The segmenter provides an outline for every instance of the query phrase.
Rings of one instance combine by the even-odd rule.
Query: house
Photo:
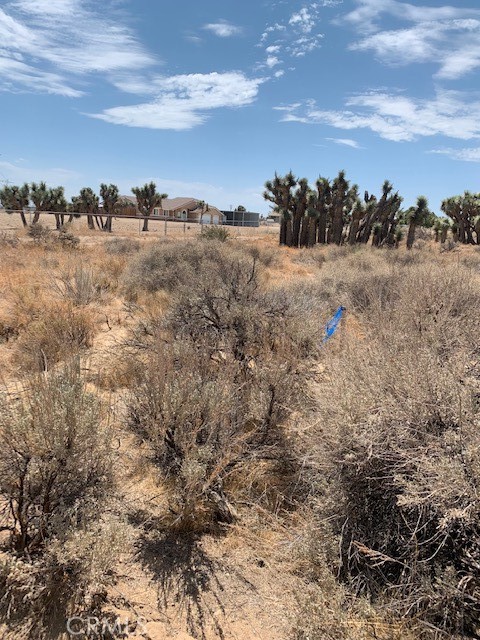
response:
[[[155,208],[153,212],[154,217],[173,219],[183,221],[206,224],[223,224],[225,220],[224,214],[217,208],[207,204],[200,200],[194,198],[178,197],[173,199],[167,198],[162,200],[161,207]]]

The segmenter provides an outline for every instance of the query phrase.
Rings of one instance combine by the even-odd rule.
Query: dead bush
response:
[[[6,508],[6,523],[10,531],[10,541],[0,571],[0,616],[17,637],[45,638],[53,625],[60,624],[64,631],[65,619],[75,611],[95,610],[105,593],[105,588],[112,580],[116,556],[124,546],[124,533],[121,525],[115,524],[105,510],[114,490],[112,437],[97,399],[85,390],[77,361],[57,373],[35,378],[18,398],[10,400],[4,398],[0,410],[0,496]]]
[[[17,362],[21,369],[26,372],[32,372],[45,371],[55,364],[92,345],[95,328],[94,316],[88,309],[76,308],[70,303],[58,304],[45,309],[35,318],[30,322],[20,334],[16,344]]]

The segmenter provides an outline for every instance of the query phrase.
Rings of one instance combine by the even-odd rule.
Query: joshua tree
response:
[[[430,212],[428,208],[428,199],[424,196],[419,196],[417,199],[417,205],[411,212],[409,218],[409,227],[407,237],[407,249],[411,249],[414,243],[416,227],[422,225]]]
[[[466,232],[465,230],[468,222],[465,218],[463,208],[463,196],[454,196],[456,197],[451,197],[444,200],[441,205],[441,210],[455,223],[457,239],[462,243],[465,243],[466,237]]]
[[[473,237],[473,233],[475,224],[475,219],[480,213],[480,194],[474,194],[468,191],[466,191],[463,196],[462,211],[465,227],[465,242],[471,244],[475,244],[475,241]]]
[[[334,180],[331,187],[332,219],[331,227],[328,234],[327,239],[328,243],[333,243],[340,245],[342,240],[344,221],[344,215],[349,197],[349,182],[346,180],[344,171],[340,171],[338,175]]]
[[[447,241],[448,232],[451,228],[451,225],[449,220],[445,218],[440,221],[440,240],[441,244],[443,244]]]
[[[63,187],[48,188],[45,182],[32,183],[30,189],[30,197],[35,207],[35,212],[33,220],[33,224],[38,223],[41,212],[55,212],[56,228],[60,229],[64,222],[64,213],[67,208],[67,203],[65,199]]]
[[[392,194],[393,187],[388,181],[384,182],[380,200],[365,191],[364,202],[360,202],[357,185],[350,185],[346,179],[344,171],[340,171],[337,177],[331,182],[326,178],[320,176],[316,182],[316,191],[311,190],[306,179],[297,180],[291,172],[284,177],[280,177],[275,173],[275,180],[267,182],[264,197],[275,204],[274,209],[281,214],[280,244],[297,247],[311,246],[317,242],[322,244],[329,243],[341,244],[347,240],[349,244],[368,243],[375,226],[374,244],[380,246],[385,244],[395,246],[396,230],[399,220],[399,212],[402,199],[397,192]]]
[[[358,198],[352,210],[352,214],[348,236],[348,244],[353,245],[357,242],[357,236],[360,222],[366,214],[366,205]]]
[[[319,216],[318,203],[318,196],[316,192],[310,190],[307,197],[307,203],[306,216],[302,225],[301,242],[301,247],[310,247],[314,246],[317,240],[317,229]]]
[[[475,231],[476,237],[476,244],[480,246],[480,215],[476,215],[473,219],[473,226]]]
[[[0,200],[6,210],[19,211],[23,226],[26,227],[27,223],[23,209],[24,210],[29,204],[29,185],[25,183],[23,186],[6,186],[0,190]]]
[[[88,213],[87,218],[88,228],[92,230],[94,229],[94,220],[96,221],[97,227],[101,229],[103,225],[102,221],[99,221],[98,216],[99,199],[98,197],[91,188],[81,188],[79,196],[72,197],[72,201],[70,208],[72,212],[83,213]]]
[[[64,214],[67,209],[67,203],[64,194],[64,187],[57,187],[49,190],[48,201],[48,210],[55,213],[56,227],[58,231],[64,224]]]
[[[45,182],[35,183],[35,182],[31,184],[30,191],[30,196],[33,203],[35,207],[35,212],[33,220],[33,224],[38,223],[40,216],[41,211],[49,211],[49,190]]]
[[[98,215],[98,211],[99,199],[96,193],[89,187],[80,188],[80,195],[72,197],[72,203],[70,206],[71,211],[78,213],[87,213],[87,223],[89,229],[95,229],[94,220],[96,223],[98,228],[102,229],[103,225],[103,221]]]
[[[143,227],[144,232],[148,232],[148,217],[150,217],[155,207],[160,207],[163,199],[168,197],[167,194],[159,194],[156,189],[156,185],[153,181],[146,184],[142,187],[136,187],[132,188],[132,193],[136,196],[137,200],[138,209],[143,216],[145,216]]]
[[[292,213],[293,201],[292,188],[297,184],[297,180],[291,171],[285,177],[281,177],[276,174],[273,181],[267,181],[265,184],[264,198],[274,204],[274,210],[281,214],[280,228],[280,245],[292,246]]]
[[[331,207],[331,186],[328,179],[320,176],[316,182],[318,196],[317,200],[318,222],[318,236],[317,234],[318,243],[325,244],[327,240],[327,231]]]
[[[119,197],[119,191],[117,186],[113,184],[108,184],[102,183],[100,186],[100,195],[102,199],[104,211],[107,215],[106,220],[102,227],[103,231],[112,232],[112,217],[115,212],[115,207]]]
[[[292,202],[293,223],[292,228],[292,241],[290,246],[297,247],[301,244],[301,234],[304,247],[306,243],[305,232],[305,214],[307,209],[308,203],[309,188],[307,179],[303,178],[299,180],[298,179],[297,188],[293,195]]]

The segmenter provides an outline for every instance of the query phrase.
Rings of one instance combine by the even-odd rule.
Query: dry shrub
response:
[[[45,226],[40,223],[32,223],[28,228],[27,235],[32,238],[35,244],[42,245],[46,245],[51,243],[52,239],[52,230],[48,227]]]
[[[56,623],[64,630],[66,618],[77,611],[96,610],[105,594],[105,588],[113,579],[113,569],[118,555],[124,547],[125,532],[121,525],[113,522],[106,512],[114,487],[112,437],[97,399],[85,390],[78,363],[73,363],[58,373],[35,378],[17,399],[2,401],[0,412],[0,496],[5,505],[10,538],[9,544],[0,567],[0,615],[16,637],[45,638]]]
[[[26,327],[19,335],[16,345],[16,361],[21,369],[26,372],[46,371],[53,365],[86,348],[91,347],[95,331],[95,320],[90,309],[76,308],[72,303],[58,303],[48,308],[44,308]]]
[[[176,251],[177,286],[166,316],[153,317],[135,337],[137,345],[146,351],[141,379],[134,389],[129,403],[130,425],[137,434],[149,442],[162,472],[172,491],[171,510],[173,518],[169,525],[191,530],[203,531],[235,519],[238,500],[262,498],[269,505],[286,504],[290,499],[287,486],[296,472],[284,436],[285,419],[304,399],[302,389],[305,385],[308,359],[315,356],[321,336],[319,305],[306,288],[266,290],[258,261],[247,252],[208,242],[193,244]],[[158,264],[171,256],[170,247],[155,248],[143,258]],[[162,284],[168,288],[168,271]]]
[[[182,340],[171,345],[159,345],[149,358],[140,383],[133,388],[129,403],[129,425],[140,437],[150,443],[153,456],[170,490],[170,515],[165,524],[171,527],[192,531],[205,531],[235,520],[237,516],[235,504],[246,483],[244,472],[250,463],[259,465],[266,460],[270,469],[285,465],[283,423],[298,398],[294,371],[289,363],[265,362],[259,365],[228,361],[223,353],[212,359],[206,350]]]
[[[95,281],[100,290],[104,292],[116,293],[122,283],[123,275],[129,259],[126,254],[110,254],[101,254],[98,258],[98,262],[95,269]]]
[[[3,231],[4,232],[0,232],[0,247],[16,248],[19,243],[19,239],[17,235]]]
[[[261,278],[258,266],[254,261],[233,258],[220,262],[218,271],[213,276],[208,272],[199,272],[193,282],[179,291],[178,298],[167,317],[167,327],[179,338],[186,337],[205,344],[210,351],[225,350],[237,360],[246,360],[259,357],[264,352],[278,352],[296,359],[316,351],[321,331],[317,321],[320,314],[316,305],[308,298],[308,291],[301,287],[296,290],[284,288],[266,290],[261,284]]]
[[[307,248],[300,249],[294,253],[292,257],[292,261],[297,264],[307,265],[310,266],[314,266],[318,268],[322,268],[326,261],[326,252],[324,247],[320,245],[315,246],[307,249]]]
[[[136,253],[140,250],[140,242],[129,238],[115,238],[104,243],[105,252],[109,255],[128,255]]]
[[[477,633],[480,613],[480,515],[476,495],[480,480],[480,460],[478,444],[478,347],[480,290],[472,272],[464,268],[447,269],[413,264],[405,269],[401,279],[392,274],[389,294],[387,280],[382,283],[382,303],[358,308],[367,338],[345,336],[341,349],[327,349],[323,357],[326,371],[318,385],[318,425],[304,445],[312,454],[312,474],[328,479],[316,501],[316,517],[334,523],[332,532],[340,537],[339,575],[354,593],[367,595],[388,613],[413,618],[421,633],[437,637]]]
[[[69,301],[76,306],[86,306],[94,302],[100,302],[104,296],[105,292],[102,286],[97,281],[93,270],[79,263],[73,268],[68,268],[59,274],[57,278],[53,281],[53,290],[64,300]]]
[[[46,249],[60,248],[66,250],[76,249],[79,245],[80,239],[73,234],[69,229],[68,225],[66,225],[57,233],[38,222],[30,225],[27,232],[28,236],[33,239],[34,244],[44,247]]]
[[[180,245],[160,242],[154,244],[139,254],[127,268],[124,279],[125,292],[130,299],[135,299],[139,292],[155,293],[163,289],[169,292],[175,292],[180,286],[189,285],[193,287],[198,274],[209,273],[214,280],[224,264],[230,264],[232,259],[240,256],[245,257],[245,252],[230,244],[226,246],[222,243],[214,240],[207,242],[197,240]]]
[[[203,344],[212,353],[217,350],[226,350],[238,360],[253,358],[263,350],[272,351],[295,352],[295,358],[314,353],[322,335],[321,322],[325,312],[323,306],[316,297],[316,286],[280,287],[270,290],[265,285],[264,269],[255,256],[240,246],[225,246],[220,243],[199,241],[180,246],[157,245],[139,256],[126,272],[126,290],[139,299],[143,290],[156,295],[163,291],[170,293],[170,309],[165,320],[161,317],[155,318],[155,304],[141,328],[145,339],[159,330],[166,330],[179,339],[188,338]]]
[[[270,247],[266,246],[262,246],[261,244],[257,243],[258,244],[246,245],[245,250],[262,265],[265,267],[279,267],[281,257],[277,248]]]
[[[382,619],[366,599],[353,599],[345,589],[341,587],[332,575],[326,572],[319,580],[319,586],[314,589],[310,588],[301,596],[290,636],[291,640],[414,640],[414,636],[410,634],[406,626],[395,622],[390,622]]]

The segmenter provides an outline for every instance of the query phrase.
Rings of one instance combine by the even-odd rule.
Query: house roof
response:
[[[187,205],[191,205],[196,206],[198,203],[200,201],[194,198],[178,197],[173,199],[167,198],[162,200],[162,204],[161,206],[163,210],[172,211],[183,207],[187,207]]]
[[[125,195],[120,195],[119,198],[120,201],[129,201],[136,206],[137,206],[137,199],[135,196]]]
[[[209,205],[208,210],[201,207],[198,207],[191,211],[191,213],[208,214],[215,213],[220,214],[221,217],[224,217],[224,215],[222,211],[221,211],[217,208],[213,206]]]

